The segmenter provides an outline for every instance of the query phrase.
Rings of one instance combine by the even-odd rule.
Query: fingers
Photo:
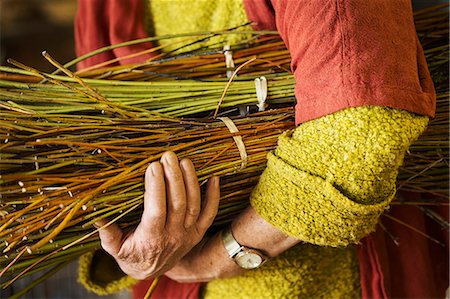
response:
[[[186,192],[186,209],[184,223],[184,227],[186,228],[190,227],[195,224],[198,218],[201,208],[200,209],[201,202],[200,198],[201,198],[200,188],[193,163],[188,159],[183,159],[180,163],[181,169],[183,176]]]
[[[186,209],[186,192],[184,180],[176,154],[172,152],[165,152],[161,158],[161,162],[163,166],[166,184],[167,204],[167,212],[166,227],[169,228],[179,227],[184,224]]]
[[[171,152],[167,152],[162,155],[161,162],[154,162],[147,168],[145,181],[144,210],[141,222],[135,232],[143,233],[147,235],[152,232],[160,232],[165,228],[166,231],[178,230],[183,227],[186,229],[196,224],[196,228],[203,233],[212,223],[217,213],[220,195],[219,181],[219,177],[212,177],[209,181],[207,186],[205,202],[201,209],[201,192],[193,163],[188,159],[183,159],[180,163],[175,153]]]
[[[160,230],[164,228],[166,221],[166,190],[163,167],[159,162],[155,162],[150,164],[147,168],[145,175],[144,209],[140,224],[136,230],[140,232],[142,229],[145,234],[155,230]]]
[[[123,237],[123,233],[117,224],[112,224],[99,230],[99,236],[101,240],[101,244],[102,248],[112,256],[115,257],[119,251],[122,245]],[[95,223],[96,227],[100,228],[109,222],[106,220],[100,220]]]
[[[211,177],[208,182],[205,197],[205,203],[201,213],[199,217],[197,225],[197,229],[202,232],[205,232],[211,225],[217,213],[219,204],[220,194],[219,177]]]

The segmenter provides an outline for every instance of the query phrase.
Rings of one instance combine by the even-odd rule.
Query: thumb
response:
[[[119,226],[117,224],[113,223],[107,226],[102,227],[108,223],[108,220],[103,219],[95,222],[94,226],[99,229],[99,236],[101,241],[101,245],[104,250],[112,256],[115,257],[119,251],[121,247],[122,243],[123,233]]]

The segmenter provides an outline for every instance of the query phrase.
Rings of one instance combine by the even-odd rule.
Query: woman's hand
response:
[[[217,233],[199,244],[190,252],[185,256],[171,269],[164,274],[171,279],[182,283],[205,282],[220,278],[227,278],[243,274],[245,270],[237,266],[235,262],[229,257],[226,251],[221,238],[221,233]]]
[[[146,170],[145,179],[144,210],[141,221],[134,231],[126,234],[115,223],[99,231],[102,246],[104,250],[114,257],[118,264],[125,273],[137,279],[144,279],[162,274],[170,269],[197,244],[201,241],[206,231],[211,224],[217,213],[220,194],[218,177],[212,177],[208,183],[205,202],[202,208],[201,202],[200,188],[193,164],[190,160],[184,159],[179,163],[176,155],[172,152],[167,152],[162,155],[161,162],[152,162]],[[107,222],[103,221],[95,225],[100,226]]]

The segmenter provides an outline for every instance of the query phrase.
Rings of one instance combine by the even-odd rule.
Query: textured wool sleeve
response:
[[[138,281],[122,272],[118,265],[115,261],[114,258],[101,249],[95,251],[86,253],[79,258],[78,281],[88,290],[98,295],[103,296],[108,295],[128,289]]]
[[[277,149],[268,155],[268,164],[251,196],[251,203],[259,215],[276,227],[286,233],[303,241],[318,245],[341,246],[356,242],[369,233],[373,231],[380,215],[388,206],[396,191],[395,185],[398,169],[410,144],[425,130],[429,117],[420,116],[401,110],[383,107],[365,106],[346,109],[318,119],[304,123],[294,130],[284,133],[279,137]]]

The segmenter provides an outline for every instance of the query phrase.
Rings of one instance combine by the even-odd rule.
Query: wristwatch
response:
[[[231,227],[229,227],[222,232],[222,238],[224,246],[227,251],[229,256],[234,260],[236,264],[242,268],[247,269],[253,269],[257,268],[263,264],[268,258],[263,253],[256,249],[248,248],[239,244],[234,237],[231,230]]]

